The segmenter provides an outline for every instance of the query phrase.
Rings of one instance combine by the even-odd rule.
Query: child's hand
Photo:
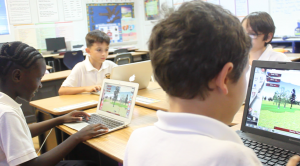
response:
[[[85,87],[85,91],[88,92],[96,92],[101,90],[101,86],[99,85],[95,85],[91,86]]]
[[[108,132],[108,128],[105,126],[101,124],[92,124],[94,125],[90,125],[85,127],[79,131],[75,134],[73,135],[76,135],[81,141],[82,142],[87,140],[97,135],[102,134]]]
[[[90,115],[85,112],[81,111],[73,111],[61,117],[63,119],[63,123],[69,123],[78,121],[82,121],[82,117],[84,117],[88,120],[90,116]]]
[[[300,156],[296,155],[292,157],[291,157],[288,162],[286,166],[297,166],[297,164],[298,164],[300,160]]]

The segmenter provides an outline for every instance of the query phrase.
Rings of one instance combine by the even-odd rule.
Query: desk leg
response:
[[[36,117],[37,123],[43,121],[43,114],[38,110],[36,110]],[[38,137],[39,141],[39,146],[40,148],[45,138],[45,135],[44,134],[40,134]],[[46,152],[45,147],[42,147],[40,153],[42,154]]]

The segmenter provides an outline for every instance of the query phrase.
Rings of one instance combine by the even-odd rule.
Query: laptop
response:
[[[280,62],[258,61],[253,61],[249,82],[241,129],[237,132],[242,139],[245,145],[253,149],[258,157],[264,165],[286,165],[286,164],[290,157],[296,154],[299,155],[300,151],[300,108],[299,104],[300,98],[300,64],[292,62]]]
[[[117,80],[134,82],[139,84],[139,89],[143,89],[147,87],[149,84],[151,78],[152,72],[153,74],[151,62],[150,60],[146,61],[145,61],[127,64],[118,66],[113,68],[111,74],[110,79]]]
[[[90,124],[96,124],[100,123],[106,126],[109,130],[109,132],[117,130],[126,127],[131,121],[132,116],[135,104],[135,100],[138,90],[138,83],[133,83],[114,80],[104,79],[100,95],[96,113],[92,114],[88,121],[84,118],[83,121],[74,123],[65,123],[65,125],[69,127],[78,131]]]

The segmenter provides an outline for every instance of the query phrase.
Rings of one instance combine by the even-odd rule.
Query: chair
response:
[[[123,53],[128,52],[128,49],[118,49],[114,51],[113,54]]]
[[[114,57],[114,62],[118,65],[122,65],[127,64],[133,62],[133,55],[132,57],[131,53],[127,52],[128,53],[123,53],[117,54],[115,58]]]
[[[74,66],[79,62],[83,61],[84,59],[83,52],[81,51],[69,51],[64,54],[63,62],[65,66],[69,69],[73,69]]]

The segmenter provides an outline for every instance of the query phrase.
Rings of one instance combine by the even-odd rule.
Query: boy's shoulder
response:
[[[112,61],[108,60],[105,60],[103,63],[109,67],[113,67],[118,66],[117,64]]]

